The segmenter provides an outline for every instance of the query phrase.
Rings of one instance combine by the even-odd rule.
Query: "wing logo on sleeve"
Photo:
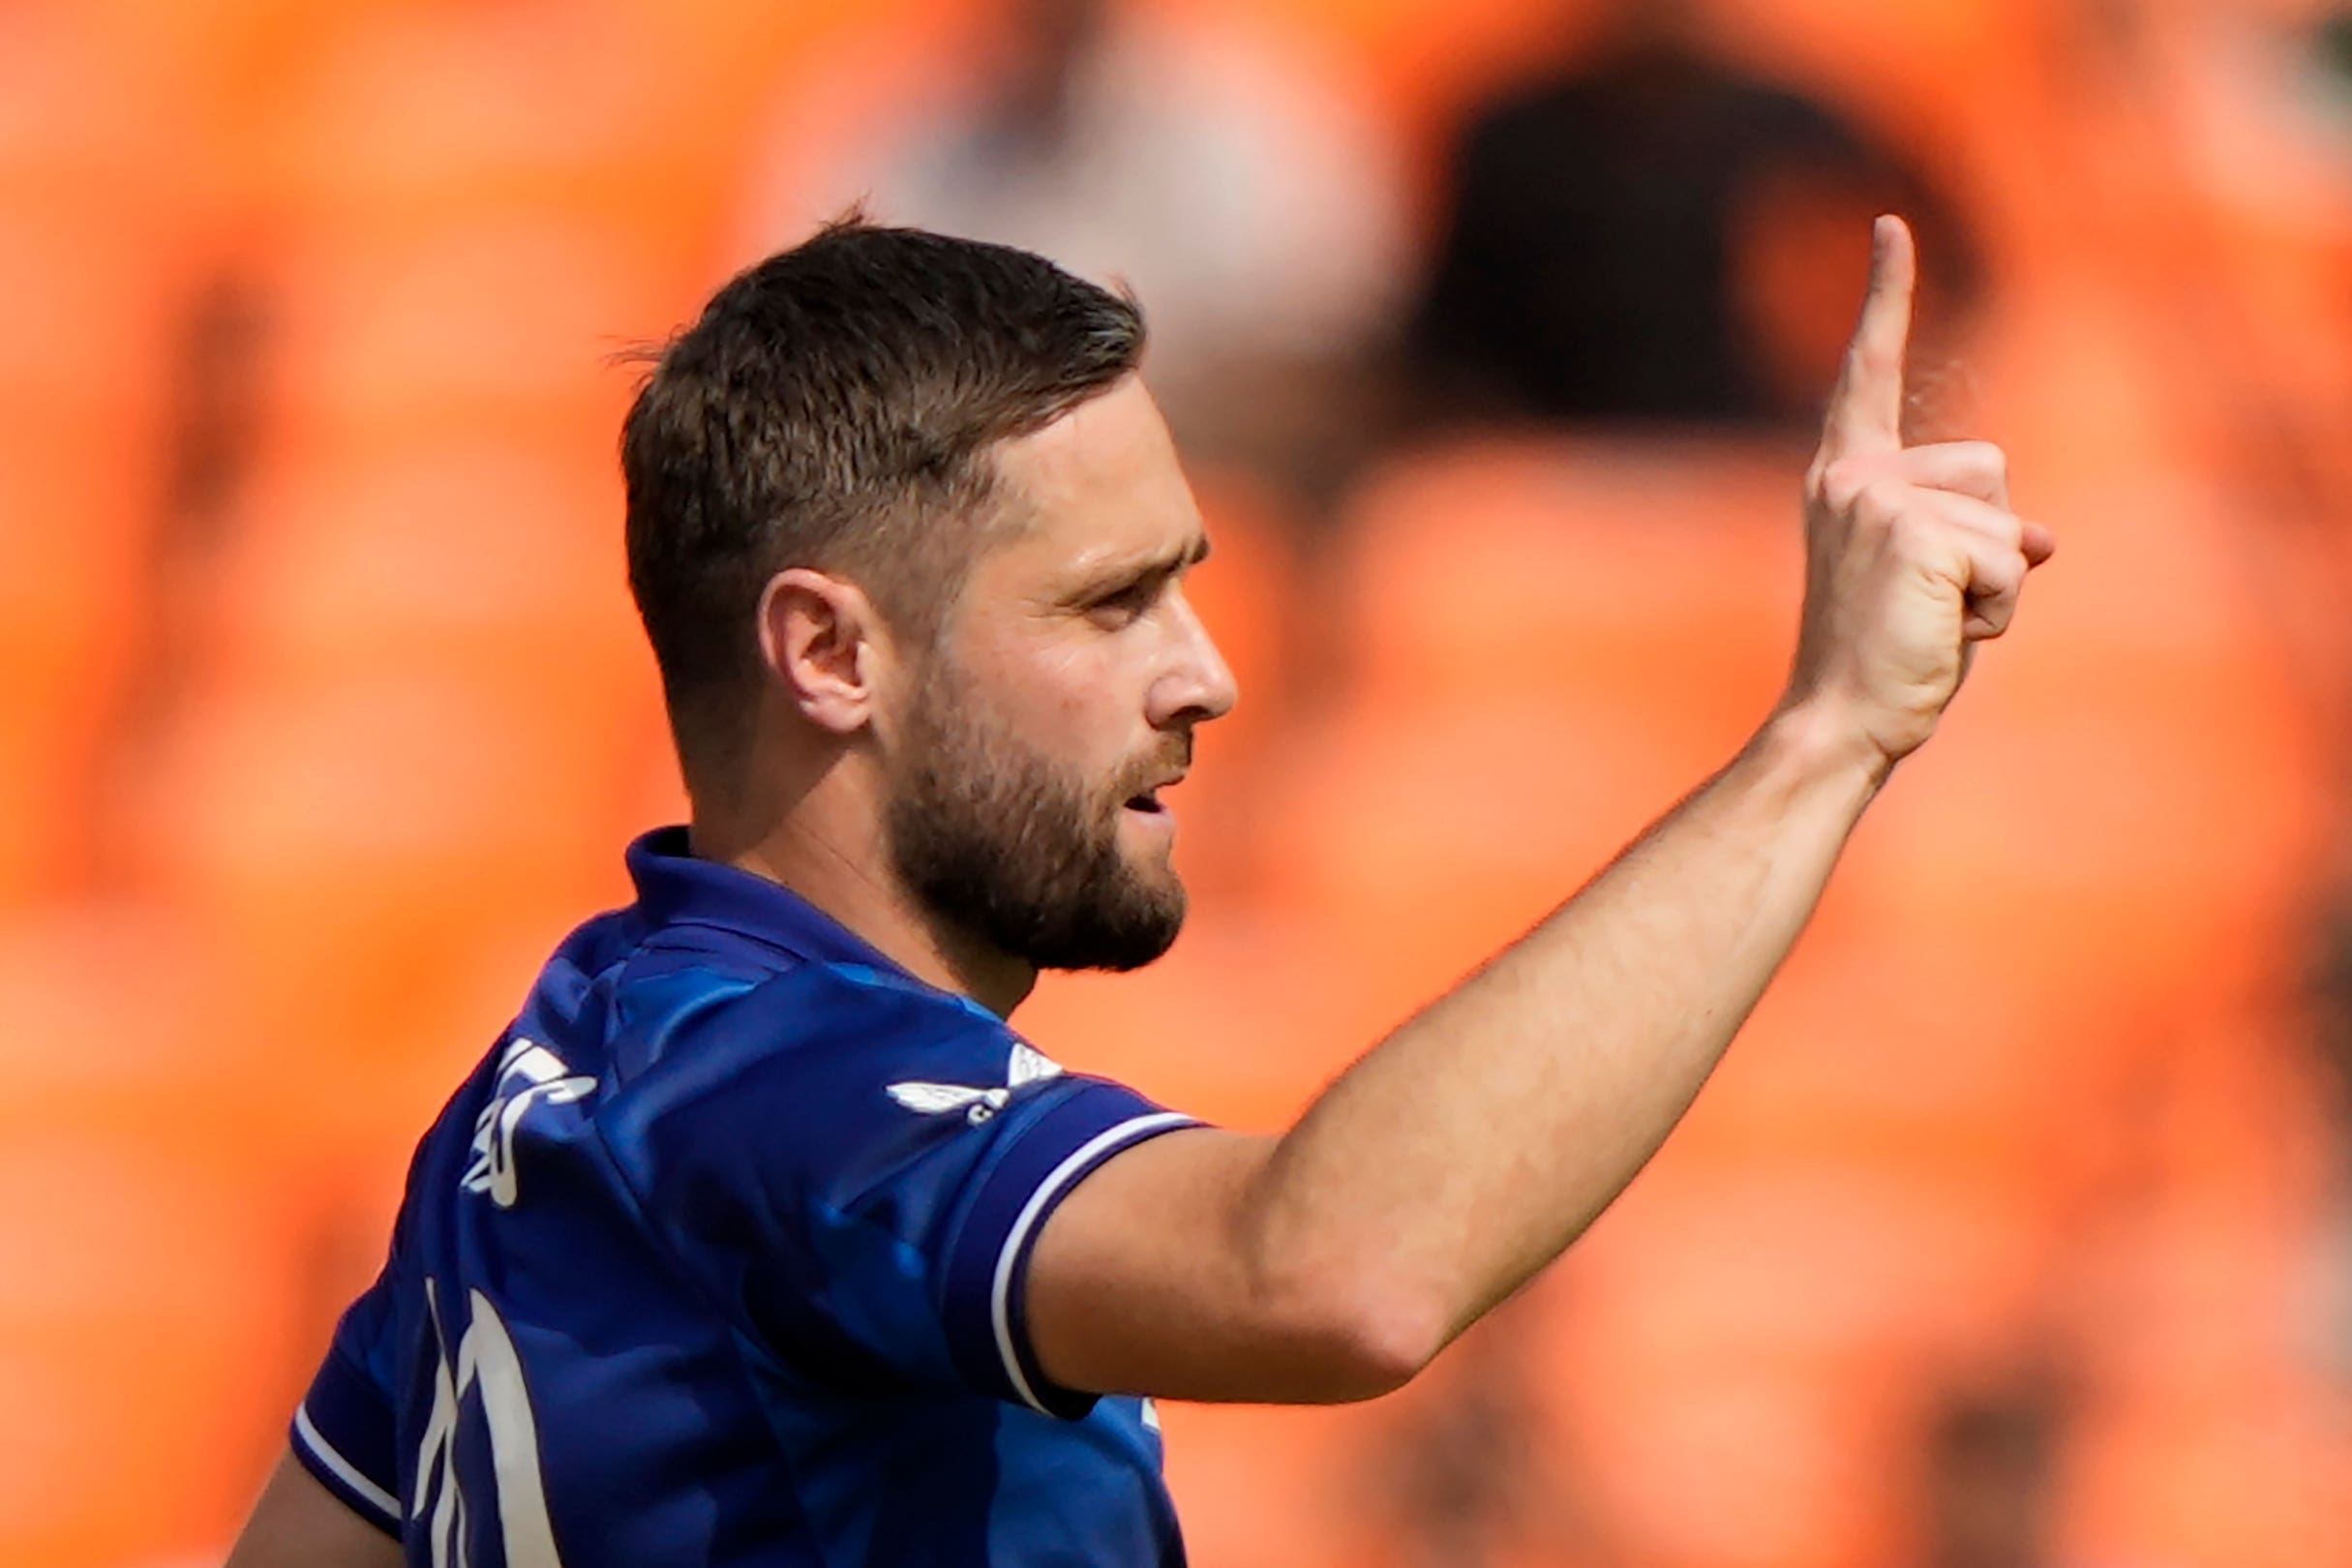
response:
[[[428,1419],[418,1447],[414,1488],[407,1515],[412,1527],[421,1523],[430,1546],[430,1568],[487,1568],[492,1541],[500,1549],[496,1568],[561,1568],[545,1491],[536,1423],[520,1355],[507,1326],[491,1301],[478,1289],[467,1291],[467,1322],[452,1355],[437,1282],[428,1277],[423,1289],[437,1352]]]
[[[471,1146],[472,1160],[460,1181],[465,1191],[489,1194],[499,1208],[511,1208],[518,1198],[518,1179],[513,1151],[514,1138],[525,1115],[537,1104],[562,1105],[579,1101],[598,1086],[595,1077],[574,1073],[548,1048],[527,1039],[517,1039],[500,1057],[494,1098],[477,1118]]]
[[[887,1093],[903,1107],[928,1116],[961,1112],[970,1125],[981,1125],[1003,1109],[1015,1092],[1028,1084],[1062,1074],[1063,1068],[1024,1042],[1015,1042],[1011,1048],[1005,1086],[990,1087],[922,1081],[908,1081],[888,1085]]]

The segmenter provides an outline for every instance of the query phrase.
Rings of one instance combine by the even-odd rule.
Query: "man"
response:
[[[512,1025],[420,1145],[383,1276],[347,1313],[231,1566],[412,1564],[1169,1564],[1183,1559],[1148,1400],[1345,1401],[1391,1391],[1570,1243],[1630,1179],[1687,1105],[1801,927],[1848,833],[1896,761],[1926,740],[1978,640],[2001,635],[2050,539],[2009,514],[2000,453],[1977,442],[1904,449],[1898,430],[1914,257],[1908,229],[1882,220],[1870,291],[1807,486],[1809,586],[1788,694],[1742,752],[1550,920],[1369,1053],[1279,1139],[1218,1131],[1044,1061],[1003,1024],[1042,967],[1136,967],[1166,949],[1184,914],[1163,796],[1234,689],[1182,586],[1207,542],[1136,365],[1143,331],[1132,306],[1022,253],[905,230],[840,225],[732,282],[652,373],[624,432],[631,580],[661,671],[695,818],[631,847],[639,901],[568,938]]]

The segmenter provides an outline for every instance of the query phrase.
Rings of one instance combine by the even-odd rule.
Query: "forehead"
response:
[[[1080,405],[1042,429],[1003,443],[996,452],[997,473],[1018,526],[992,558],[1015,568],[1084,570],[1132,558],[1186,552],[1201,532],[1200,519],[1163,419],[1140,378],[1131,375],[1107,392]]]

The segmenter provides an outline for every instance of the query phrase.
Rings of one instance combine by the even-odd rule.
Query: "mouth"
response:
[[[1143,815],[1162,816],[1167,814],[1167,808],[1159,798],[1161,791],[1181,783],[1185,775],[1179,773],[1155,785],[1149,789],[1131,796],[1124,802],[1125,809]]]

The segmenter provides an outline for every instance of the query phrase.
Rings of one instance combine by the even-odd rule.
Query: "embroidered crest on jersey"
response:
[[[1026,1084],[1062,1074],[1063,1068],[1024,1042],[1014,1042],[1008,1065],[1007,1083],[999,1088],[918,1081],[890,1084],[887,1093],[903,1107],[924,1114],[943,1114],[962,1110],[970,1124],[977,1126],[986,1121],[1007,1105],[1012,1094]]]
[[[494,1097],[477,1118],[471,1146],[472,1160],[460,1181],[463,1188],[469,1192],[487,1192],[498,1206],[510,1209],[518,1198],[518,1179],[513,1153],[513,1139],[524,1116],[536,1104],[567,1105],[584,1098],[598,1086],[595,1077],[573,1074],[563,1062],[544,1046],[526,1039],[518,1039],[501,1054]]]

